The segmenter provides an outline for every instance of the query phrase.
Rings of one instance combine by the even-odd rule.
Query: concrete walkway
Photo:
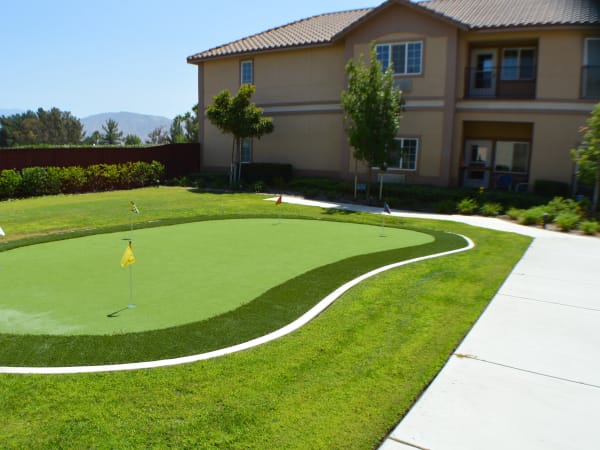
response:
[[[472,225],[529,235],[535,238],[531,246],[509,276],[486,310],[442,370],[413,407],[382,444],[379,450],[408,450],[421,449],[444,450],[554,450],[600,448],[600,238],[579,236],[522,226],[501,220],[478,217],[427,215],[393,212],[395,216],[423,217],[464,222]],[[334,207],[380,213],[381,209],[342,205],[323,204],[314,206]]]

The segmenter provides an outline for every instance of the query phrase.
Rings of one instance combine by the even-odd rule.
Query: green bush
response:
[[[519,223],[525,225],[535,225],[542,224],[544,220],[545,208],[544,206],[537,206],[523,211],[519,218]]]
[[[469,215],[473,214],[477,209],[478,208],[478,204],[476,200],[467,197],[459,201],[457,205],[457,209],[460,214]]]
[[[586,221],[588,220],[581,222],[580,227],[580,228],[584,234],[589,235],[594,235],[600,231],[600,223],[599,223],[595,221]]]
[[[484,203],[480,209],[480,213],[485,216],[492,216],[494,217],[499,215],[502,211],[502,205],[499,203]]]
[[[566,232],[575,229],[580,220],[580,216],[575,213],[566,211],[560,213],[555,220],[556,225],[558,226],[560,230]]]
[[[511,207],[506,212],[506,213],[510,219],[514,220],[518,220],[523,213],[525,211],[522,209]]]
[[[560,197],[554,197],[551,201],[546,204],[545,211],[549,217],[549,221],[553,221],[562,213],[570,213],[578,215],[579,213],[579,208],[577,203],[572,199],[567,199]]]
[[[21,174],[22,180],[19,191],[20,195],[25,197],[40,196],[45,195],[47,191],[48,174],[46,168],[42,167],[30,167],[21,169]]]
[[[20,172],[13,169],[8,169],[0,171],[0,199],[14,198],[18,195],[22,179]]]
[[[567,183],[549,180],[536,180],[534,183],[534,192],[539,195],[550,197],[557,197],[555,196],[565,197],[569,195],[569,186]]]
[[[86,186],[87,178],[85,169],[79,166],[61,167],[60,173],[61,193],[79,193],[84,191]]]

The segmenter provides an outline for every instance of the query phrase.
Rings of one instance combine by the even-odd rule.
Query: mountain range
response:
[[[103,132],[102,127],[110,118],[118,123],[118,129],[123,132],[123,136],[130,134],[139,136],[145,142],[149,134],[156,128],[163,127],[167,133],[171,125],[172,120],[166,117],[126,112],[111,112],[97,114],[79,119],[83,125],[83,130],[86,135],[90,135],[95,131]],[[0,108],[0,116],[4,115],[8,116],[16,114],[21,114],[26,112],[25,110],[12,108]]]

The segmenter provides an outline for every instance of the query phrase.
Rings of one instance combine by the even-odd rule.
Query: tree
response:
[[[112,119],[108,119],[105,124],[102,125],[102,130],[105,132],[102,136],[102,144],[107,145],[118,145],[122,143],[123,137],[123,132],[119,131],[118,127],[118,123]]]
[[[169,136],[166,132],[163,126],[153,129],[148,135],[146,141],[147,144],[163,144],[169,142]]]
[[[197,104],[192,107],[192,112],[189,111],[182,115],[179,115],[174,118],[171,125],[169,135],[169,142],[174,143],[193,143],[198,142],[198,130],[199,126],[198,121],[198,106]]]
[[[0,117],[0,147],[47,144],[51,145],[60,145],[79,144],[83,138],[83,126],[80,120],[72,116],[70,112],[64,112],[57,108],[51,108],[48,112],[40,107],[37,112],[27,111],[26,113]]]
[[[126,145],[133,146],[138,146],[142,144],[142,141],[140,137],[136,135],[132,134],[128,134],[125,138],[124,140],[124,144]]]
[[[248,84],[243,84],[240,88],[237,95],[232,96],[229,90],[224,90],[213,98],[213,102],[207,109],[206,113],[210,122],[219,128],[222,132],[233,136],[230,172],[230,184],[235,185],[239,180],[241,145],[243,139],[250,138],[260,139],[263,135],[271,133],[274,128],[272,118],[263,116],[263,109],[250,102],[251,97],[255,91],[255,86]]]
[[[584,134],[582,144],[580,148],[571,150],[573,158],[577,165],[577,178],[594,185],[591,212],[593,216],[597,212],[600,193],[600,102],[594,108],[590,116],[587,121],[587,126],[581,128]]]
[[[95,146],[100,144],[102,140],[102,137],[99,131],[95,130],[90,136],[86,136],[83,141],[83,144],[87,145],[91,145]]]
[[[370,196],[370,184],[373,166],[385,171],[392,154],[397,148],[396,136],[399,128],[399,123],[404,101],[401,92],[394,87],[394,81],[391,68],[384,72],[380,63],[376,57],[375,45],[371,45],[370,61],[367,67],[362,54],[358,64],[351,60],[346,67],[348,78],[348,89],[342,93],[342,105],[344,110],[347,127],[348,139],[354,150],[353,155],[357,161],[361,161],[367,166],[368,172],[367,196]]]

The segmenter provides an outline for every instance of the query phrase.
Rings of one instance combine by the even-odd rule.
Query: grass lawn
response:
[[[276,342],[238,354],[179,367],[121,373],[56,376],[0,375],[0,441],[5,448],[139,448],[158,447],[209,448],[311,448],[372,448],[389,431],[439,369],[485,307],[529,243],[529,238],[445,222],[388,218],[389,225],[425,230],[434,235],[442,230],[468,235],[478,246],[469,252],[417,263],[379,275],[352,290],[308,326]],[[116,231],[127,230],[129,217],[122,205],[134,198],[145,215],[143,227],[194,221],[209,217],[277,217],[324,219],[378,225],[380,218],[364,214],[353,214],[289,205],[276,206],[255,195],[222,195],[200,194],[181,189],[157,189],[49,198],[0,203],[0,223],[12,240],[0,241],[0,249],[65,237],[59,230],[78,230],[68,235]],[[320,281],[337,283],[340,270],[364,267],[364,256],[346,258],[353,263],[341,267],[331,263],[325,272],[315,269],[312,277],[296,284],[296,291],[319,292]],[[231,331],[226,319],[212,340],[219,341]],[[0,348],[11,347],[11,336],[0,336]],[[135,347],[139,344],[134,338],[117,344]],[[392,256],[393,250],[380,252],[378,261]],[[62,350],[69,353],[71,343],[64,340]],[[44,340],[37,342],[43,354]],[[259,314],[251,320],[267,319]]]

